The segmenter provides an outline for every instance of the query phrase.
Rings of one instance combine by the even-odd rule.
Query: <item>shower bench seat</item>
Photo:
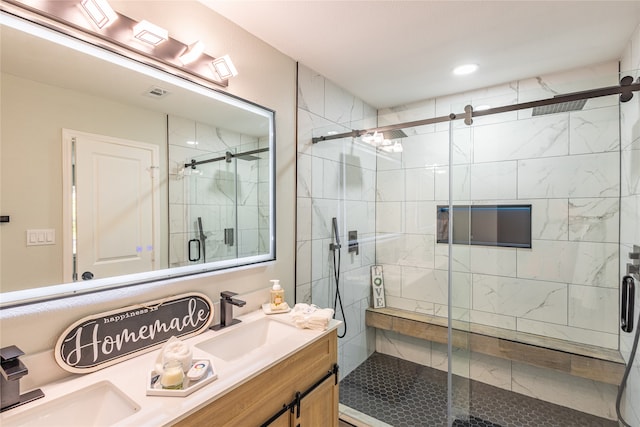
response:
[[[458,321],[454,321],[452,333],[453,346],[474,352],[563,372],[571,375],[614,385],[620,384],[625,368],[624,361],[618,351],[529,334],[515,331]],[[448,342],[447,318],[429,315],[391,308],[368,308],[366,312],[366,325],[404,335],[444,344]]]

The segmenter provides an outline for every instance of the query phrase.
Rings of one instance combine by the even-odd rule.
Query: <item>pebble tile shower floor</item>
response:
[[[395,427],[439,427],[447,425],[447,373],[387,355],[375,353],[362,364],[344,378],[340,383],[340,403]],[[464,421],[456,420],[453,425],[457,427],[612,427],[619,425],[614,421],[608,420],[471,380],[470,386],[471,392],[470,419]]]

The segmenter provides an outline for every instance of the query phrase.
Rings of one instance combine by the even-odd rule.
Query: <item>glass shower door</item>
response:
[[[447,203],[438,206],[438,242],[446,241],[448,282],[449,286],[447,315],[448,319],[448,396],[447,403],[448,425],[467,425],[470,415],[471,394],[470,373],[471,358],[469,340],[471,299],[470,248],[471,234],[468,226],[470,218],[471,183],[470,178],[471,169],[470,128],[464,125],[461,120],[448,122],[449,130],[449,164],[446,172],[437,176],[441,179],[446,176],[448,182],[439,184],[439,188],[446,188]]]
[[[473,426],[481,416],[485,421],[502,425],[520,415],[517,410],[487,414],[477,390],[491,387],[497,391],[504,389],[534,398],[535,405],[551,402],[594,414],[611,401],[611,389],[598,383],[597,397],[588,404],[570,402],[564,395],[585,391],[587,380],[547,369],[553,362],[525,354],[513,361],[500,357],[518,345],[531,345],[581,354],[584,349],[601,358],[617,346],[618,250],[620,150],[617,96],[590,99],[576,107],[554,104],[554,109],[539,107],[477,117],[469,127],[459,120],[452,124],[452,170],[450,182],[452,219],[452,242],[449,247],[450,299],[450,426],[467,416]],[[470,99],[475,107],[485,103],[494,107],[545,98],[549,95],[532,80],[506,89],[503,99]],[[554,86],[554,93],[569,93],[590,88],[615,84],[615,78],[595,83],[571,81],[569,86]],[[517,89],[517,96],[506,94]],[[454,110],[464,111],[462,104]]]

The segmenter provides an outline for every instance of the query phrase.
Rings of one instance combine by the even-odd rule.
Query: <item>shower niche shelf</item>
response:
[[[437,243],[449,243],[449,226],[453,223],[453,244],[460,244],[507,247],[524,248],[531,248],[532,243],[531,222],[531,214],[532,206],[528,204],[506,204],[502,205],[453,205],[453,219],[450,220],[449,205],[437,205]]]

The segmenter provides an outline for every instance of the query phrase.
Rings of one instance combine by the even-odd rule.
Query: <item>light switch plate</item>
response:
[[[26,242],[27,246],[51,245],[55,244],[55,229],[29,229],[26,233]]]

